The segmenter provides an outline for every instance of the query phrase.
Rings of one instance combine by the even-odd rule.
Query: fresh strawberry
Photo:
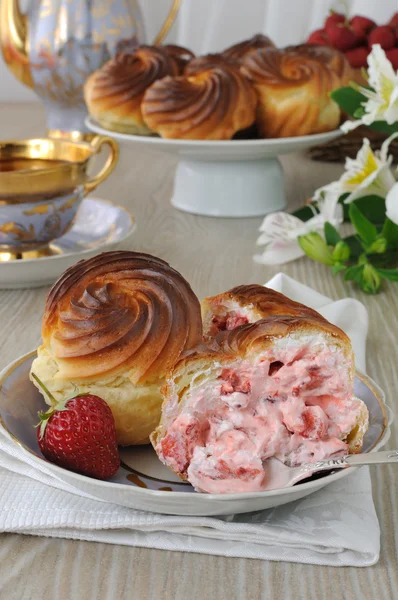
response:
[[[353,30],[349,26],[338,24],[333,24],[333,23],[326,28],[327,35],[330,42],[333,47],[344,52],[349,50],[361,44],[361,38],[357,36]]]
[[[395,29],[398,29],[398,12],[393,15],[388,24],[391,27]]]
[[[371,50],[366,46],[361,46],[356,48],[355,48],[346,52],[345,56],[352,68],[358,68],[367,67],[367,58]]]
[[[38,444],[43,455],[50,461],[64,468],[98,479],[107,479],[116,473],[120,464],[116,439],[115,423],[111,410],[104,400],[97,396],[90,394],[79,394],[72,398],[66,399],[57,403],[53,396],[36,375],[31,374],[51,401],[52,407],[46,412],[39,413],[40,421],[37,431]]]
[[[395,37],[395,33],[392,28],[386,25],[387,26],[379,26],[372,30],[368,37],[368,44],[370,48],[372,45],[379,44],[385,50],[392,49],[395,45],[396,38]]]
[[[306,42],[307,44],[314,45],[329,45],[329,42],[326,35],[326,31],[323,29],[318,29],[311,33]]]
[[[365,39],[371,30],[377,26],[375,22],[369,18],[362,16],[358,15],[353,17],[350,21],[350,25],[355,34],[363,39]]]
[[[347,19],[345,15],[332,11],[331,12],[331,13],[327,18],[325,21],[325,28],[333,24],[344,23],[348,20]]]
[[[386,50],[386,56],[391,63],[394,69],[398,71],[398,48],[391,48],[393,49]]]

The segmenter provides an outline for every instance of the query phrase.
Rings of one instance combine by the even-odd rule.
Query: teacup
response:
[[[0,252],[10,252],[18,254],[35,250],[47,245],[66,233],[71,226],[80,205],[85,195],[95,189],[114,169],[118,156],[118,145],[113,139],[103,136],[96,136],[90,144],[48,139],[7,142],[0,142]],[[90,160],[105,144],[109,146],[110,152],[105,164],[97,175],[90,177],[87,172]]]

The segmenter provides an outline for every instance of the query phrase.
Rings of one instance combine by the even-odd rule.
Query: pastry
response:
[[[340,110],[337,104],[329,97],[329,93],[340,86],[340,79],[332,68],[318,58],[304,56],[294,49],[289,50],[272,48],[255,50],[243,58],[241,70],[254,86],[258,95],[257,126],[262,137],[273,138],[308,135],[332,130],[338,127],[340,119]]]
[[[114,416],[118,444],[125,445],[147,443],[149,435],[159,422],[162,401],[160,389],[165,374],[183,352],[197,345],[202,340],[202,328],[199,302],[189,285],[181,275],[162,260],[145,254],[123,251],[116,251],[102,254],[86,261],[81,261],[66,271],[54,285],[47,298],[42,326],[43,341],[31,369],[47,387],[57,400],[79,393],[91,393],[104,399],[110,407]]]
[[[344,54],[335,48],[323,45],[301,44],[303,45],[291,46],[285,49],[293,51],[302,56],[316,59],[324,63],[336,73],[340,80],[340,86],[348,86],[350,82],[355,79],[354,69],[350,65]]]
[[[265,48],[276,47],[272,41],[269,37],[262,34],[257,34],[251,38],[238,43],[226,49],[222,52],[223,56],[231,60],[239,62],[247,55],[253,51],[258,49]]]
[[[185,67],[190,61],[195,59],[195,54],[186,48],[181,46],[172,44],[167,44],[169,45],[162,46],[167,52],[170,57],[177,61],[179,68],[180,73],[183,73]]]
[[[180,71],[179,62],[165,48],[150,46],[141,46],[131,53],[124,52],[118,54],[90,76],[85,83],[84,91],[85,99],[89,113],[104,128],[124,133],[146,135],[151,135],[151,131],[144,123],[141,111],[141,103],[145,92],[153,82],[167,75],[178,75]]]
[[[210,69],[188,76],[166,77],[152,85],[145,94],[142,106],[142,114],[147,127],[156,132],[164,138],[207,140],[228,140],[238,131],[250,126],[255,121],[256,95],[251,85],[240,73],[236,67],[223,66]]]
[[[209,68],[222,67],[226,65],[232,66],[239,67],[239,62],[229,59],[220,53],[214,53],[201,56],[194,58],[185,66],[184,73],[186,76],[192,75],[201,71],[208,70]]]
[[[220,331],[231,330],[241,325],[254,322],[272,316],[315,316],[319,319],[323,318],[317,312],[310,308],[291,300],[282,294],[264,286],[254,284],[250,285],[240,285],[226,292],[204,299],[201,304],[204,338],[213,339]]]
[[[363,438],[368,426],[368,412],[365,404],[353,395],[354,363],[350,340],[343,332],[313,311],[309,314],[297,304],[297,316],[283,316],[284,312],[293,312],[292,302],[281,296],[271,304],[276,315],[220,333],[211,347],[194,351],[182,357],[168,375],[163,391],[165,397],[160,425],[151,436],[152,443],[161,461],[184,480],[188,480],[198,491],[213,493],[257,492],[272,484],[276,472],[269,468],[268,458],[275,457],[288,466],[296,466],[346,454],[360,452]]]

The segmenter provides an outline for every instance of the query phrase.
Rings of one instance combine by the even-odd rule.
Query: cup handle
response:
[[[159,45],[163,40],[166,36],[174,22],[176,18],[181,4],[181,0],[173,0],[173,2],[170,11],[167,16],[163,24],[161,29],[157,35],[154,41],[154,45]]]
[[[93,149],[93,156],[97,154],[104,145],[109,145],[109,154],[105,163],[99,173],[84,183],[85,194],[91,192],[111,174],[115,167],[119,156],[119,148],[117,142],[107,136],[97,135],[91,140],[90,144]]]

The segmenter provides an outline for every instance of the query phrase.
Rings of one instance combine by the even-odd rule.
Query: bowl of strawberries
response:
[[[322,28],[311,33],[306,41],[307,44],[324,45],[330,46],[343,52],[357,76],[359,82],[363,83],[361,69],[367,67],[367,58],[373,45],[378,44],[385,50],[387,57],[393,65],[394,69],[398,69],[398,11],[393,15],[387,24],[378,24],[367,16],[357,15],[350,18],[342,13],[331,11]]]

